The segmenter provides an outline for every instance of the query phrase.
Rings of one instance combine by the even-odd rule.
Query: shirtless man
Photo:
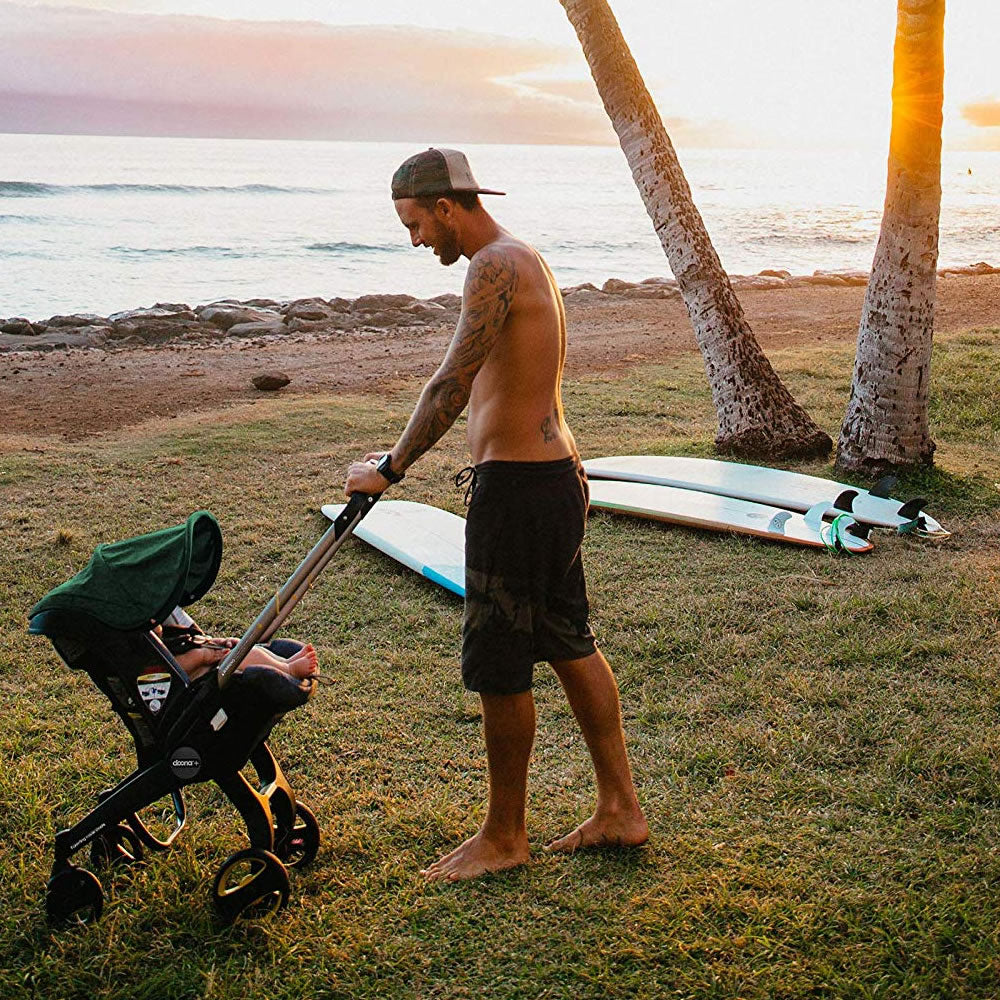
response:
[[[593,845],[640,845],[649,832],[637,800],[625,747],[616,681],[590,630],[581,552],[589,493],[573,436],[564,421],[560,388],[566,348],[565,316],[559,287],[539,254],[499,226],[483,207],[478,195],[503,193],[479,188],[462,152],[430,149],[405,160],[392,179],[394,206],[415,247],[428,246],[447,267],[464,255],[470,260],[458,327],[443,362],[426,386],[400,438],[388,453],[371,453],[349,467],[345,492],[381,493],[438,441],[468,405],[467,438],[475,466],[466,530],[466,597],[461,670],[466,688],[481,694],[489,776],[487,816],[477,834],[422,872],[428,880],[456,881],[523,864],[530,857],[525,817],[527,771],[535,732],[535,708],[531,689],[534,663],[548,661],[558,675],[590,751],[596,775],[597,799],[594,814],[569,834],[548,845],[550,850],[568,852]]]

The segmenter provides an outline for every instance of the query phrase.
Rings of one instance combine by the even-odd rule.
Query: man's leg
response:
[[[489,801],[486,819],[478,833],[422,873],[429,880],[454,881],[476,877],[485,873],[514,867],[529,860],[529,850],[525,822],[526,781],[535,728],[535,707],[531,690],[513,695],[481,694],[489,776]]]
[[[551,663],[566,693],[591,755],[595,770],[597,789],[597,804],[592,816],[568,835],[549,844],[549,850],[571,852],[582,847],[608,845],[633,846],[644,843],[648,838],[647,823],[637,800],[625,746],[617,684],[603,653],[596,651],[585,658]]]

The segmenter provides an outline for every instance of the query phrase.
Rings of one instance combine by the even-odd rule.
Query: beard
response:
[[[450,233],[443,232],[441,238],[436,247],[440,261],[443,266],[449,266],[458,261],[461,256],[461,251],[457,239]]]

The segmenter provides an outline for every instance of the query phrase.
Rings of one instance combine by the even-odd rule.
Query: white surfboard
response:
[[[590,507],[709,530],[734,532],[784,542],[858,554],[870,551],[874,546],[864,535],[868,531],[844,511],[833,511],[834,522],[824,522],[829,505],[822,502],[804,515],[778,507],[692,490],[637,482],[590,479]],[[862,534],[853,534],[852,528]]]
[[[377,502],[353,531],[356,536],[431,581],[462,597],[465,593],[464,550],[465,519],[445,510],[417,502],[384,500]],[[343,509],[343,504],[329,504],[322,507],[323,515],[334,521]]]
[[[583,463],[589,478],[639,482],[727,496],[804,513],[819,503],[833,504],[846,492],[855,494],[851,499],[851,512],[858,521],[876,526],[913,531],[923,536],[942,538],[948,535],[938,522],[922,511],[923,499],[905,502],[888,497],[877,496],[868,491],[826,479],[788,471],[716,460],[674,456],[620,456],[590,459]]]

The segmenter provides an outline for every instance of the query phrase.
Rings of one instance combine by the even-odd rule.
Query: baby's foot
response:
[[[290,675],[299,679],[310,677],[318,672],[318,659],[315,649],[311,644],[307,644],[299,651],[287,659],[285,669]]]

